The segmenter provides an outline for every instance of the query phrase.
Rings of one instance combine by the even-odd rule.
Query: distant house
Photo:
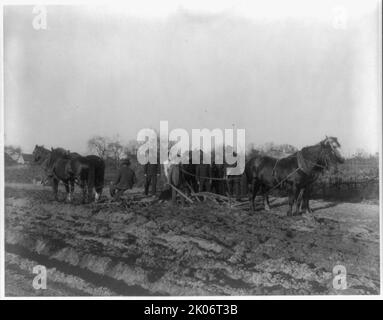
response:
[[[33,162],[33,155],[31,154],[22,153],[22,158],[23,156],[24,163],[29,164]]]
[[[25,163],[22,153],[14,152],[6,152],[3,154],[7,154],[15,163],[19,164],[23,164]]]

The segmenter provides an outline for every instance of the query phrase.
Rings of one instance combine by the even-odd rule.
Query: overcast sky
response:
[[[186,6],[170,0],[166,5],[154,7],[133,6],[115,7],[47,6],[47,30],[36,30],[31,26],[34,15],[30,6],[4,7],[5,144],[19,145],[29,153],[36,144],[64,147],[79,152],[86,152],[86,142],[93,135],[119,135],[123,141],[134,139],[140,129],[148,127],[159,129],[159,120],[168,120],[170,128],[199,128],[246,128],[246,143],[262,144],[266,142],[287,143],[300,147],[316,143],[327,135],[337,136],[346,154],[352,154],[358,147],[370,152],[378,151],[380,124],[378,97],[378,15],[377,2],[323,1],[311,3],[292,1],[296,6],[282,5],[287,1],[273,1],[250,6],[245,2],[222,1],[222,5]]]

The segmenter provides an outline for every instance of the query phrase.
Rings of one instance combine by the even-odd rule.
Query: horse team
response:
[[[101,196],[104,185],[105,162],[99,157],[94,155],[82,156],[77,153],[72,153],[66,150],[59,148],[49,150],[41,146],[36,145],[33,154],[34,161],[41,164],[47,176],[52,178],[54,196],[57,201],[58,197],[58,185],[60,181],[64,184],[67,194],[67,199],[70,203],[72,199],[75,183],[81,187],[83,195],[83,203],[88,202],[91,198],[93,193],[93,189],[95,189],[95,200],[97,201]]]
[[[226,186],[238,179],[245,181],[250,188],[249,198],[252,211],[255,209],[254,202],[256,195],[260,192],[263,196],[264,210],[270,210],[268,194],[275,189],[283,189],[288,192],[289,204],[288,215],[297,215],[301,209],[311,213],[309,202],[312,186],[322,172],[329,169],[331,165],[345,162],[340,152],[340,145],[336,137],[327,137],[315,145],[306,147],[291,155],[279,159],[264,155],[256,156],[246,162],[245,169],[242,176],[226,176],[225,164],[207,164],[192,164],[190,159],[190,163],[170,162],[164,164],[165,174],[168,184],[173,186],[172,198],[175,200],[177,190],[182,192],[213,191],[217,193],[223,193]],[[93,193],[96,202],[100,198],[104,185],[105,163],[103,159],[95,155],[84,156],[59,148],[49,150],[37,145],[33,152],[34,161],[43,167],[47,175],[52,178],[54,195],[57,200],[59,181],[62,181],[66,189],[68,202],[72,200],[75,183],[81,187],[83,196],[81,200],[85,203],[93,199]]]

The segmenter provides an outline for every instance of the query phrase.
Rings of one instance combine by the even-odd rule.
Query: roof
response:
[[[22,154],[24,161],[31,162],[33,161],[33,155],[31,154],[22,153]]]

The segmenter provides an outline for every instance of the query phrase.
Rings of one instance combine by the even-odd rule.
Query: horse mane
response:
[[[59,153],[67,153],[68,151],[63,148],[59,147],[58,148],[54,148],[53,147],[52,152]]]
[[[304,147],[299,151],[297,153],[299,165],[301,167],[307,171],[315,170],[316,171],[322,171],[328,166],[327,161],[328,156],[327,153],[326,143],[329,138],[327,138],[314,145]]]
[[[318,144],[325,145],[329,142],[332,141],[336,143],[339,148],[341,147],[341,144],[339,142],[337,137],[331,136],[326,136],[326,138],[320,141]]]
[[[34,161],[37,163],[42,163],[50,156],[51,152],[51,151],[43,147],[45,146],[42,145],[40,146],[36,144],[34,151],[33,149],[33,153]]]
[[[44,147],[44,145],[38,146],[40,145],[36,145],[35,148],[36,149],[40,152],[48,153],[52,152],[50,150]]]

